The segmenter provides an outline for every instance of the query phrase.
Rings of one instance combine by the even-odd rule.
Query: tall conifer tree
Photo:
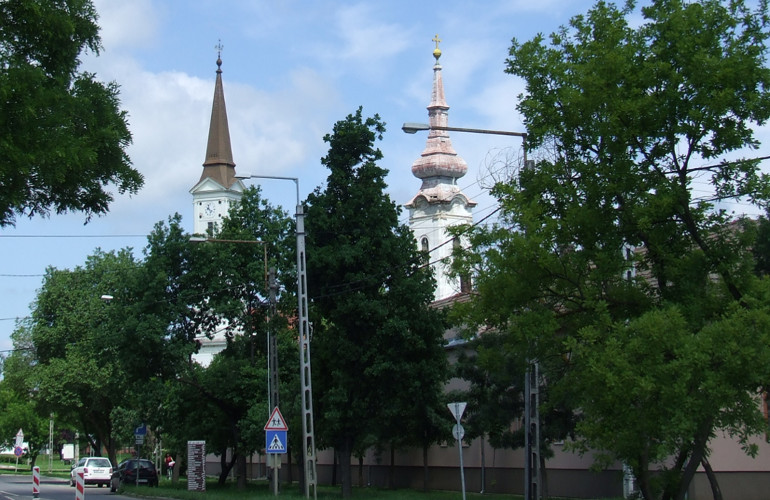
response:
[[[351,454],[373,439],[382,443],[401,443],[394,429],[408,430],[418,418],[424,423],[430,419],[416,416],[425,409],[432,414],[440,405],[441,388],[446,377],[446,361],[442,346],[442,323],[439,311],[429,308],[436,284],[410,230],[398,221],[399,209],[385,192],[385,170],[375,163],[383,158],[381,151],[374,146],[375,139],[380,139],[386,128],[378,116],[364,119],[360,107],[356,113],[335,124],[333,132],[323,138],[331,147],[322,162],[330,171],[325,188],[318,188],[308,197],[307,228],[308,285],[313,307],[313,373],[317,431],[321,445],[333,446],[339,456],[343,497],[350,497],[352,485],[350,466]],[[421,445],[421,440],[415,436],[413,445]]]

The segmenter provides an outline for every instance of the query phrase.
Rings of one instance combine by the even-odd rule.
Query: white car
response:
[[[111,480],[113,469],[112,465],[108,458],[100,457],[85,457],[80,459],[78,463],[72,468],[71,472],[70,485],[75,486],[78,473],[82,473],[84,478],[84,485],[96,484],[100,487],[109,485]]]

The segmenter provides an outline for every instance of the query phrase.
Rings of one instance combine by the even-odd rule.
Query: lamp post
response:
[[[299,179],[295,177],[272,176],[262,175],[243,175],[235,177],[239,179],[263,179],[286,180],[294,182],[296,189],[296,248],[297,258],[298,338],[300,362],[301,399],[302,411],[303,444],[300,452],[303,456],[304,486],[305,497],[309,498],[312,489],[313,498],[317,498],[317,482],[313,422],[310,353],[310,339],[309,324],[305,248],[304,214],[299,195]]]
[[[432,130],[445,131],[493,135],[512,136],[521,137],[522,141],[524,160],[523,164],[525,168],[528,166],[526,145],[527,133],[523,132],[504,131],[484,129],[452,127],[436,125],[432,125],[421,123],[407,122],[402,125],[402,129],[405,133],[414,134],[419,131],[428,131]]]
[[[525,500],[538,500],[541,496],[540,443],[539,410],[539,366],[537,361],[528,361],[526,370],[524,391],[525,401],[525,473],[524,496]],[[529,167],[526,145],[527,133],[484,129],[454,127],[408,122],[403,124],[402,129],[405,133],[414,134],[419,131],[444,131],[521,137],[523,149],[523,168]]]

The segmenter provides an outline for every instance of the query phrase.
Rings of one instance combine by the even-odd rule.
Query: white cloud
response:
[[[103,45],[110,50],[117,50],[124,48],[149,47],[155,43],[159,27],[159,12],[155,10],[151,0],[136,0],[126,1],[104,0],[93,0],[99,16],[98,23],[101,28],[101,34]]]

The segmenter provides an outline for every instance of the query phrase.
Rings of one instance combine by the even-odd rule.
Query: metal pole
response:
[[[525,452],[524,456],[525,460],[524,496],[524,500],[532,500],[531,492],[532,480],[531,458],[532,442],[530,431],[531,429],[531,416],[530,407],[531,409],[530,363],[527,361],[527,369],[525,373],[524,399],[525,405],[524,426],[525,448]]]
[[[272,266],[269,271],[269,292],[270,322],[268,326],[268,355],[269,389],[268,393],[269,409],[272,415],[273,409],[279,407],[279,388],[278,365],[277,334],[273,325],[273,321],[276,316],[276,270]],[[274,496],[278,496],[278,480],[280,459],[280,455],[273,454],[268,455],[273,471],[271,480]]]
[[[304,215],[300,202],[299,187],[299,179],[295,177],[260,175],[235,176],[239,179],[253,178],[257,179],[262,178],[266,179],[289,180],[295,183],[296,197],[296,226],[298,309],[298,338],[300,362],[300,369],[303,439],[303,448],[300,452],[304,458],[304,485],[305,495],[308,499],[312,488],[313,498],[317,498],[317,492],[316,457],[314,441],[310,355],[310,338],[308,312],[308,305],[305,248]]]
[[[300,370],[301,385],[303,440],[303,449],[299,452],[304,453],[305,497],[309,499],[312,488],[313,498],[317,498],[317,486],[316,463],[313,422],[311,371],[310,358],[310,337],[308,311],[308,304],[305,247],[304,215],[303,208],[300,204],[298,195],[296,213],[297,265],[299,340]]]
[[[51,413],[50,415],[49,426],[49,465],[48,470],[50,474],[52,472],[53,460],[53,439],[54,421],[53,419],[55,414]]]
[[[539,366],[537,362],[528,362],[525,378],[525,485],[524,496],[525,500],[539,500],[541,496],[540,443],[539,408]]]
[[[462,438],[457,439],[459,454],[459,458],[461,477],[462,496],[463,500],[466,500],[466,492],[464,472],[463,458],[462,445]]]
[[[269,397],[270,407],[270,413],[274,408],[279,406],[279,383],[278,370],[279,364],[277,344],[277,337],[275,329],[272,324],[276,314],[276,293],[277,289],[276,278],[276,269],[271,267],[269,271],[269,296],[270,318],[270,325],[268,325],[269,347],[270,393]]]

